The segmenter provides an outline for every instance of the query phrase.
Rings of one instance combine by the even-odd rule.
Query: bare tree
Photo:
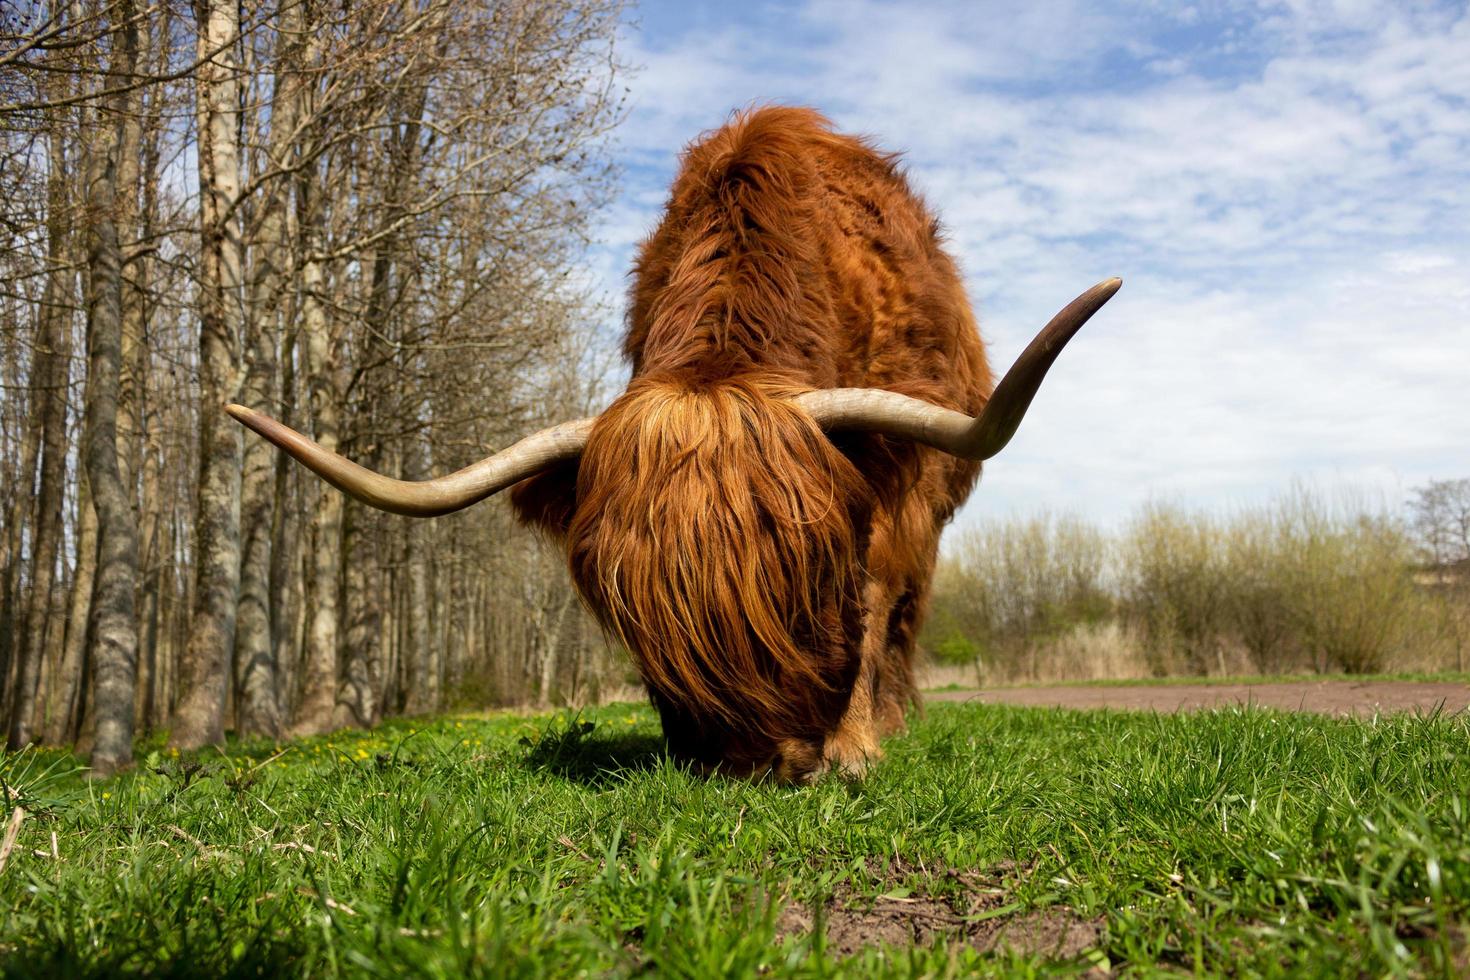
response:
[[[1409,503],[1410,525],[1428,565],[1429,586],[1444,596],[1439,608],[1442,630],[1452,638],[1457,670],[1465,670],[1467,638],[1470,633],[1470,479],[1437,480],[1415,489]]]
[[[1447,568],[1470,562],[1470,479],[1435,480],[1415,489],[1409,503],[1412,527],[1429,561],[1436,566]]]

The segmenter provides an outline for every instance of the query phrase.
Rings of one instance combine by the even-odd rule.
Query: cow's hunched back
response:
[[[408,484],[365,471],[267,417],[234,405],[230,412],[343,490],[384,509],[420,516],[448,513],[515,483],[513,502],[521,517],[564,542],[576,587],[607,630],[630,650],[662,718],[670,752],[708,768],[800,782],[830,767],[855,774],[879,754],[879,735],[901,728],[913,697],[912,657],[930,586],[940,532],[975,483],[980,461],[1004,447],[1059,348],[1120,285],[1111,279],[1081,295],[1051,322],[996,388],[957,270],[942,246],[937,223],[900,174],[895,160],[859,139],[836,134],[824,118],[807,109],[765,108],[744,113],[687,149],[664,215],[641,249],[634,273],[625,351],[634,369],[629,386],[600,416],[547,429],[471,467],[435,481]]]

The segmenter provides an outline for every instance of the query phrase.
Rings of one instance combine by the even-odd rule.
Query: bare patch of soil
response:
[[[847,884],[839,887],[825,904],[815,909],[797,904],[786,905],[777,919],[777,940],[824,930],[828,952],[844,958],[878,945],[901,947],[961,940],[983,953],[1010,951],[1057,960],[1072,960],[1103,943],[1103,919],[1088,919],[1068,907],[1056,906],[1025,911],[1010,900],[1002,883],[1016,868],[1002,865],[987,873],[941,870],[937,873],[960,884],[961,890],[952,895],[906,894],[900,888],[876,899],[862,896]],[[891,862],[885,874],[875,875],[881,884],[897,885],[913,868],[901,862]]]
[[[1316,680],[1312,681],[1263,683],[1114,686],[1070,685],[1027,688],[997,688],[968,691],[931,692],[925,696],[929,702],[954,701],[1084,709],[1107,708],[1171,713],[1251,704],[1262,707],[1337,715],[1369,716],[1373,714],[1409,711],[1458,713],[1470,706],[1470,685],[1446,682]]]

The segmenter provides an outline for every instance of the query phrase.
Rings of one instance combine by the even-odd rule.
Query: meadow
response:
[[[88,781],[70,754],[31,750],[3,757],[5,849],[0,881],[0,970],[5,976],[570,976],[916,976],[1134,973],[1448,975],[1468,968],[1464,922],[1470,906],[1470,720],[1437,714],[1344,720],[1247,708],[1176,716],[933,704],[860,783],[832,779],[800,789],[693,776],[663,756],[656,717],[644,706],[616,705],[563,715],[499,714],[395,721],[377,728],[290,742],[253,741],[178,756],[157,742],[141,746],[136,769],[105,781]]]

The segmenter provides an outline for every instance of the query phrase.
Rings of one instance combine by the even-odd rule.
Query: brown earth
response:
[[[1079,685],[930,692],[924,696],[930,702],[956,701],[1081,709],[1103,708],[1165,712],[1189,711],[1252,704],[1261,707],[1335,715],[1370,716],[1375,713],[1412,711],[1458,713],[1470,706],[1470,685],[1447,682],[1318,680],[1314,681],[1223,684],[1115,685]]]
[[[883,869],[870,864],[875,886],[895,888],[879,898],[863,898],[851,885],[841,884],[819,909],[795,903],[786,905],[776,921],[778,941],[823,928],[829,954],[845,958],[868,948],[884,945],[901,948],[947,941],[966,943],[982,953],[1009,951],[1056,961],[1076,961],[1086,952],[1100,948],[1104,938],[1104,920],[1100,917],[1090,919],[1063,905],[1024,910],[1008,896],[1008,886],[1030,870],[1013,865],[996,867],[985,872],[927,868],[928,873],[948,880],[952,886],[944,896],[895,887],[902,881],[911,879],[918,866],[895,860]]]

